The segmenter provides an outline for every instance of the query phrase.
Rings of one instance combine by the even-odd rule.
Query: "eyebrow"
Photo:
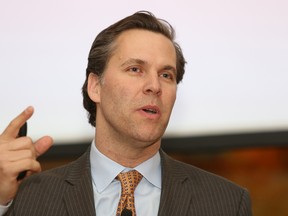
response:
[[[164,70],[168,70],[171,71],[176,75],[177,75],[177,71],[175,67],[168,65],[167,65],[163,67]]]
[[[125,62],[121,64],[122,67],[125,66],[132,64],[138,64],[142,65],[147,64],[147,62],[143,60],[140,59],[130,58],[129,59],[125,61]]]
[[[147,61],[145,61],[141,59],[133,58],[129,58],[129,59],[125,61],[125,62],[120,65],[123,67],[124,67],[131,64],[136,64],[143,65],[148,64]],[[177,72],[177,71],[175,67],[170,65],[166,65],[163,68],[164,70],[168,70],[173,72],[176,76]]]

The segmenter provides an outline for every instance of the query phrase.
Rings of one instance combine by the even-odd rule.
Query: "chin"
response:
[[[158,133],[154,131],[153,132],[147,133],[140,133],[135,136],[136,140],[140,141],[140,142],[153,144],[159,141],[159,139],[160,141],[162,137],[164,133],[165,132],[158,132]]]

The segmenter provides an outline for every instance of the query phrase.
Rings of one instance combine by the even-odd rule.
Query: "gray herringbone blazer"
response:
[[[168,156],[162,151],[160,151],[162,167],[162,190],[158,216],[244,216],[252,216],[249,196],[248,192],[244,189],[227,180],[192,166],[174,160]],[[89,150],[77,160],[65,166],[54,169],[37,174],[30,177],[22,183],[9,211],[5,215],[27,216],[96,216],[95,212],[92,183],[90,171]]]

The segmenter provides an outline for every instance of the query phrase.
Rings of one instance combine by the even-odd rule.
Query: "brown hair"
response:
[[[161,19],[157,19],[152,13],[145,11],[139,11],[134,14],[123,19],[119,21],[100,32],[94,41],[90,50],[88,58],[88,65],[86,71],[86,79],[83,85],[82,89],[83,99],[83,103],[84,107],[88,112],[89,123],[93,126],[95,126],[96,116],[96,104],[89,97],[87,91],[88,77],[90,73],[93,73],[100,77],[102,76],[108,61],[112,55],[115,46],[115,42],[118,36],[123,32],[127,30],[134,29],[143,29],[154,32],[159,33],[165,36],[170,39],[173,44],[175,48],[177,61],[176,63],[177,73],[176,80],[177,84],[182,80],[185,70],[185,60],[181,49],[179,45],[174,41],[175,37],[175,32],[172,26],[166,21]]]

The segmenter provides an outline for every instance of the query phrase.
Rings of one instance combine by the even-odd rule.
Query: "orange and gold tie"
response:
[[[116,216],[120,216],[125,214],[123,213],[127,211],[132,213],[133,216],[137,216],[136,215],[134,200],[134,193],[135,189],[142,178],[142,176],[138,171],[134,170],[127,172],[118,174],[117,178],[121,183],[121,195],[117,209],[117,213]]]

